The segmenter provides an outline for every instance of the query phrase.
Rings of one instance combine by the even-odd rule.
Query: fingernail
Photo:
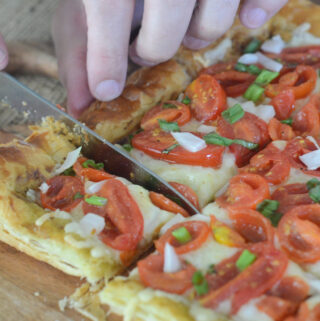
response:
[[[246,20],[248,27],[255,28],[259,27],[263,25],[267,19],[267,13],[264,9],[260,8],[251,8],[253,9],[249,9],[247,15]]]
[[[210,43],[210,42],[202,40],[198,38],[193,37],[188,35],[186,35],[183,41],[183,45],[191,49],[201,49],[207,47]]]
[[[3,51],[5,50],[0,49],[0,69],[5,67],[7,64],[8,59],[7,52]]]
[[[113,99],[117,97],[121,94],[121,87],[119,83],[117,81],[113,80],[104,80],[98,84],[95,90],[95,95],[97,99],[104,101],[108,101]]]

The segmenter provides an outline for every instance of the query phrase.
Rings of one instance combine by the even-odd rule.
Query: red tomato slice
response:
[[[114,178],[114,176],[108,173],[103,170],[100,170],[88,167],[89,168],[85,168],[81,165],[88,159],[84,157],[79,157],[76,163],[74,164],[73,169],[76,173],[78,176],[87,178],[89,180],[94,182],[98,182],[104,180]]]
[[[215,200],[220,206],[229,208],[234,207],[245,207],[255,209],[258,204],[265,199],[270,197],[268,181],[260,175],[245,173],[234,176],[230,181],[229,186],[226,192]]]
[[[246,208],[234,209],[229,211],[229,216],[233,222],[233,226],[245,239],[248,243],[269,242],[273,242],[274,234],[274,229],[271,224],[270,221],[257,211]]]
[[[238,274],[233,273],[233,278],[218,288],[211,288],[212,283],[208,276],[208,282],[210,286],[210,290],[208,294],[202,297],[199,301],[205,307],[214,309],[222,302],[231,298],[231,314],[235,314],[242,306],[252,299],[257,297],[265,293],[275,285],[281,278],[287,267],[288,260],[285,254],[275,249],[270,244],[260,243],[251,247],[250,251],[257,255],[257,257],[254,263]],[[234,265],[239,257],[239,253],[232,258],[224,261],[225,269],[235,271]],[[220,273],[212,276],[213,279],[218,278]],[[220,268],[220,265],[215,268]]]
[[[203,74],[194,80],[186,89],[185,93],[191,100],[191,107],[194,117],[198,120],[202,121],[206,121],[215,119],[225,110],[227,106],[226,99],[226,95],[223,89],[216,79],[212,76]]]
[[[148,130],[160,127],[158,121],[160,119],[169,122],[177,122],[178,125],[181,126],[188,122],[191,117],[191,113],[190,108],[186,105],[180,102],[176,101],[169,101],[160,104],[154,107],[145,114],[141,121],[140,125],[144,130]]]
[[[295,99],[299,99],[304,98],[310,94],[315,87],[317,78],[317,74],[314,68],[309,66],[300,65],[293,71],[285,74],[279,78],[278,83],[274,83],[267,85],[264,92],[266,96],[272,98],[278,95],[283,90],[291,89],[294,93]]]
[[[185,217],[190,217],[189,213],[180,206],[173,201],[161,194],[153,192],[149,192],[149,196],[152,203],[156,206],[163,210],[165,210],[173,213],[178,214],[178,213]]]
[[[69,212],[75,207],[79,204],[82,198],[74,199],[75,195],[79,193],[84,196],[84,187],[83,183],[79,178],[70,176],[56,176],[46,181],[46,183],[50,186],[46,193],[41,193],[41,202],[43,207],[48,209],[53,210],[59,209],[64,211]]]
[[[177,142],[169,132],[166,132],[159,129],[157,129],[150,131],[144,131],[139,133],[133,137],[132,142],[133,147],[142,151],[148,155],[157,159],[160,159],[170,163],[174,163],[217,168],[221,166],[223,153],[226,148],[222,146],[212,145],[208,144],[207,147],[197,152],[190,152],[180,146],[177,146],[168,152],[164,152],[170,147],[174,146]]]
[[[239,173],[251,173],[258,174],[262,176],[271,184],[277,185],[281,183],[287,179],[290,173],[290,165],[287,159],[283,154],[284,153],[271,143],[267,147],[251,158],[249,165],[239,169]]]
[[[272,196],[271,196],[273,200],[277,200],[279,202],[279,206],[278,211],[284,214],[296,206],[314,204],[308,193],[308,190],[306,184],[298,183],[294,183],[296,184],[291,184],[279,187],[278,189],[273,192]]]
[[[320,99],[319,101],[320,95],[318,94],[312,96],[308,103],[296,114],[293,119],[293,128],[297,133],[298,135],[318,137],[320,133]]]
[[[305,164],[300,161],[299,156],[301,156],[317,149],[313,142],[306,138],[298,138],[298,137],[293,140],[289,142],[288,143],[284,151],[285,154],[289,161],[291,165],[292,166],[300,170],[306,174],[314,176],[320,176],[320,171],[319,169],[315,170],[308,170]]]
[[[263,148],[270,140],[268,133],[268,128],[266,123],[255,115],[246,112],[244,116],[240,120],[233,124],[231,124],[221,116],[218,120],[217,130],[220,135],[232,139],[240,139],[259,144],[259,148],[252,150],[237,144],[233,144],[229,147],[231,152],[235,155],[236,159],[236,164],[240,167],[245,166],[251,156],[255,154],[258,150]]]
[[[270,137],[272,141],[279,140],[289,140],[293,139],[296,135],[291,126],[286,124],[281,123],[280,121],[275,118],[273,118],[269,121],[268,128],[268,132]]]
[[[258,309],[268,315],[272,320],[276,321],[280,321],[284,320],[287,316],[294,314],[297,308],[297,304],[281,298],[268,295],[268,296],[263,297],[257,304]]]
[[[281,247],[285,250],[293,261],[300,263],[314,263],[320,259],[320,204],[313,204],[311,205],[304,205],[293,208],[283,216],[279,223],[278,230]]]
[[[295,105],[295,97],[294,92],[290,89],[288,89],[281,92],[271,100],[270,104],[274,107],[276,114],[276,118],[280,120],[283,120],[289,118],[294,109]]]
[[[200,210],[199,201],[198,197],[194,190],[190,187],[184,184],[179,183],[175,182],[169,182],[169,184],[179,192],[192,204],[198,209]]]
[[[162,255],[153,254],[144,259],[139,261],[137,264],[139,275],[141,280],[144,285],[149,287],[171,293],[182,294],[192,287],[192,277],[196,269],[190,264],[185,264],[182,270],[174,273],[164,273],[163,271],[164,259]]]
[[[135,250],[139,242],[143,236],[144,220],[141,212],[136,202],[129,192],[128,187],[117,179],[111,179],[106,181],[100,191],[96,195],[107,199],[107,202],[105,206],[95,206],[83,202],[83,209],[85,213],[94,213],[105,217],[107,226],[101,233],[99,236],[104,243],[113,248],[122,251],[128,251]]]
[[[284,320],[287,321],[319,321],[320,319],[320,304],[318,304],[310,310],[309,306],[308,306],[307,302],[304,302],[300,305],[298,313],[295,317],[289,317]]]
[[[234,65],[235,67],[236,62],[222,62],[215,64],[203,69],[199,72],[199,75],[203,74],[207,74],[213,76],[219,73],[231,70],[234,70]]]
[[[166,233],[161,236],[159,240],[155,241],[156,248],[160,253],[164,253],[164,247],[167,242],[174,247],[177,254],[183,254],[198,249],[207,239],[210,233],[210,229],[206,222],[200,221],[187,221],[189,222],[184,222],[176,224],[167,230]],[[186,243],[180,243],[171,233],[181,227],[185,227],[191,235],[191,240]]]

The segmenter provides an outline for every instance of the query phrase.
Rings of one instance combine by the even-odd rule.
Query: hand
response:
[[[94,97],[103,101],[111,100],[119,96],[124,87],[127,69],[128,50],[132,60],[142,65],[151,66],[169,59],[175,54],[181,43],[192,49],[199,49],[204,47],[221,36],[231,27],[239,5],[240,0],[144,0],[144,7],[142,0],[122,0],[62,0],[58,8],[53,21],[53,38],[55,42],[61,80],[67,89],[69,112],[77,117],[88,105]],[[258,28],[271,18],[288,0],[244,0],[240,12],[240,19],[247,28]],[[134,42],[129,49],[129,40],[131,27],[139,24],[140,19],[142,19],[140,32]]]

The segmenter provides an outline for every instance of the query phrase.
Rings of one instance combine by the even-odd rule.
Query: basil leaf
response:
[[[84,168],[88,168],[91,167],[89,168],[99,169],[99,170],[104,168],[104,164],[102,163],[97,163],[93,160],[89,159],[87,160],[82,163],[82,167]]]
[[[73,199],[75,200],[78,199],[83,198],[84,194],[83,196],[80,192],[78,192],[74,195]]]
[[[318,185],[314,187],[309,190],[309,195],[312,200],[317,203],[320,203],[320,186]]]
[[[255,143],[250,142],[240,139],[231,139],[224,137],[221,136],[216,133],[212,133],[205,135],[203,138],[207,144],[211,144],[223,146],[229,146],[232,144],[237,144],[247,148],[251,150],[256,148],[260,146],[259,145]]]
[[[177,122],[168,122],[164,120],[160,119],[158,119],[159,127],[165,131],[170,132],[179,132],[180,130],[179,126],[178,126]]]
[[[192,282],[195,289],[198,295],[203,295],[207,293],[208,293],[209,289],[208,283],[200,271],[195,271],[192,277]]]
[[[231,124],[235,123],[243,117],[245,113],[241,105],[239,104],[235,104],[234,106],[222,112],[222,115],[224,119],[225,119]]]
[[[275,200],[266,199],[257,205],[257,210],[272,222],[270,223],[276,228],[282,216],[282,214],[278,212],[277,211],[279,206],[279,202]]]
[[[234,67],[234,69],[240,72],[247,72],[247,68],[249,68],[244,64],[238,62]]]
[[[67,169],[62,173],[62,175],[69,176],[75,176],[76,174],[72,167],[71,167]]]
[[[167,154],[178,146],[180,145],[177,143],[175,144],[174,144],[167,148],[163,150],[162,151],[163,154]]]
[[[289,118],[287,119],[279,121],[284,124],[290,125],[291,126],[293,122],[293,119],[291,118]]]
[[[253,53],[257,51],[259,50],[257,49],[259,49],[261,45],[261,41],[255,38],[251,40],[249,44],[245,47],[244,52],[245,53]]]
[[[186,95],[182,101],[181,100],[182,103],[187,105],[191,103],[191,99],[187,96]]]
[[[250,65],[247,67],[247,71],[251,74],[255,75],[259,75],[260,74],[262,70],[258,67],[255,65]]]
[[[169,103],[163,103],[162,108],[163,109],[177,109],[178,108],[175,104]]]
[[[133,148],[131,144],[127,143],[128,144],[123,144],[122,147],[128,152],[130,152]]]
[[[308,190],[309,190],[315,187],[320,185],[320,181],[317,178],[313,178],[307,182],[306,185]]]

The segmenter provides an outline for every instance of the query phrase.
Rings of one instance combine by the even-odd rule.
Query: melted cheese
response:
[[[236,172],[236,168],[234,156],[230,153],[226,153],[224,154],[221,167],[217,169],[207,167],[178,164],[171,164],[164,161],[154,159],[140,151],[136,149],[132,149],[131,156],[138,160],[151,170],[167,181],[172,181],[187,185],[193,189],[198,196],[200,205],[202,207],[214,198],[215,194]]]
[[[237,314],[232,317],[236,321],[258,321],[256,320],[263,321],[272,321],[273,319],[266,314],[259,310],[256,305],[258,301],[260,301],[263,297],[263,296],[257,299],[254,299],[250,301],[246,304],[241,307]]]
[[[231,219],[229,217],[227,210],[221,207],[216,203],[215,202],[210,204],[209,204],[202,210],[202,214],[207,215],[213,215],[220,221],[230,226],[232,223]]]
[[[319,38],[308,32],[311,26],[309,23],[306,23],[302,24],[293,31],[292,37],[290,41],[287,44],[288,47],[296,47],[310,45],[319,45],[320,43],[320,38]]]

